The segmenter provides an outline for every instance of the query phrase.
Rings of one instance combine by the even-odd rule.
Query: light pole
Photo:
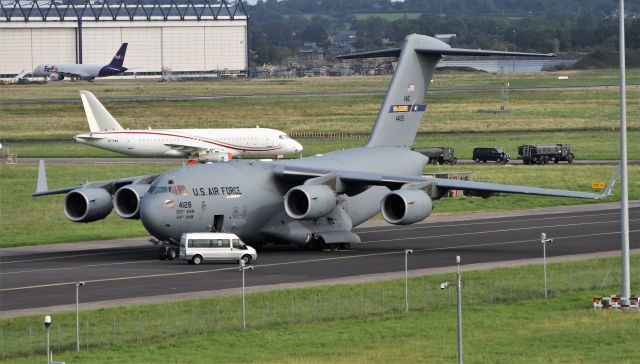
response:
[[[456,286],[457,295],[456,299],[457,307],[457,328],[458,350],[458,363],[462,364],[463,360],[462,345],[463,344],[462,337],[462,324],[461,285],[462,287],[461,280],[460,266],[461,260],[460,256],[456,256],[457,271],[456,278],[456,282],[448,282],[441,283],[440,288],[444,290],[449,288],[451,286]]]
[[[241,270],[242,280],[242,321],[243,329],[246,329],[246,319],[245,298],[245,270],[253,270],[254,266],[246,266],[246,260],[244,259],[240,259],[239,262],[240,266],[239,267],[240,272]]]
[[[51,360],[50,359],[50,340],[49,329],[51,325],[51,316],[47,315],[44,318],[44,324],[46,331],[46,346],[47,364],[50,364]]]
[[[76,349],[79,353],[80,349],[80,341],[79,336],[80,338],[79,329],[79,287],[84,286],[86,282],[79,281],[75,283],[76,291]]]
[[[541,240],[540,240],[543,246],[543,261],[544,283],[544,295],[546,299],[548,297],[547,284],[547,273],[546,252],[546,243],[550,243],[554,241],[550,237],[549,240],[546,236],[546,233],[541,233]]]
[[[408,255],[413,253],[413,249],[406,249],[404,250],[405,264],[405,313],[408,313],[409,309],[408,294]]]

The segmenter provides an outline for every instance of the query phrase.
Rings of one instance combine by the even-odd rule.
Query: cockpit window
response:
[[[175,195],[183,197],[187,197],[188,195],[188,191],[185,185],[172,185],[170,186],[153,186],[149,188],[148,193],[153,194],[159,194],[169,192]]]
[[[290,137],[286,134],[281,134],[283,135],[279,135],[279,139],[285,140],[283,139],[289,139]]]

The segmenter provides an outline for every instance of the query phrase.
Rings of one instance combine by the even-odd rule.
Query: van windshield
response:
[[[238,239],[234,239],[232,240],[233,248],[240,249],[247,249],[246,245],[242,240]]]

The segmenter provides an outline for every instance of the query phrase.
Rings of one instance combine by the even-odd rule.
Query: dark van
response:
[[[491,161],[504,164],[510,160],[510,155],[501,148],[487,147],[477,147],[473,149],[473,155],[472,159],[477,163]]]

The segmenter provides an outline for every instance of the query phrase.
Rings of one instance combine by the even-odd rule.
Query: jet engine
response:
[[[74,222],[90,222],[104,219],[111,211],[113,207],[111,196],[106,190],[99,188],[79,188],[67,193],[64,198],[63,204],[64,212],[67,218]]]
[[[337,203],[335,192],[329,187],[325,185],[302,185],[293,188],[286,193],[284,200],[285,210],[291,218],[299,220],[313,220],[328,215],[335,207]]]
[[[125,219],[140,219],[140,207],[142,198],[149,188],[150,184],[132,184],[120,188],[115,193],[113,197],[113,203],[116,213],[121,217]]]
[[[198,158],[200,162],[213,162],[228,161],[232,159],[232,154],[228,152],[220,150],[210,150],[205,153],[198,154]]]
[[[56,73],[52,73],[51,75],[50,73],[49,79],[52,81],[59,81],[64,79],[64,75],[63,75]]]
[[[412,224],[420,221],[429,216],[432,211],[432,200],[424,190],[398,190],[390,193],[385,196],[382,202],[382,213],[385,220],[390,224],[403,225]]]

